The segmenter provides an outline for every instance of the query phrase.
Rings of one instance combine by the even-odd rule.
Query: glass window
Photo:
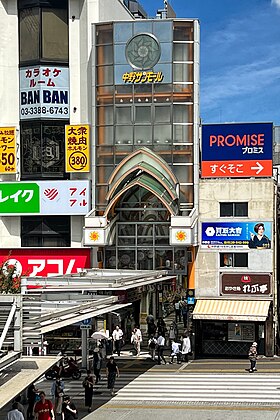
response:
[[[113,126],[99,126],[97,130],[98,140],[98,144],[100,145],[104,144],[105,145],[113,145],[113,143],[114,137],[113,139],[114,133]]]
[[[160,59],[159,63],[168,62],[168,63],[172,62],[172,43],[161,43],[161,52]]]
[[[42,59],[46,60],[50,60],[68,62],[68,16],[67,10],[55,9],[51,9],[42,9]]]
[[[42,217],[38,216],[32,217],[21,217],[21,235],[22,247],[68,247],[71,245],[70,234],[70,216],[48,216]]]
[[[113,34],[112,25],[105,24],[103,25],[98,25],[96,29],[97,33],[96,31],[97,44],[113,44]]]
[[[151,106],[135,106],[135,123],[150,123],[151,121]]]
[[[127,60],[125,54],[125,50],[126,44],[117,44],[114,46],[115,58],[114,56],[115,64],[127,65]]]
[[[116,144],[133,144],[133,126],[131,125],[127,126],[116,126]]]
[[[154,126],[154,144],[171,144],[172,142],[172,140],[171,125],[157,125],[159,126]]]
[[[98,164],[101,165],[113,165],[114,163],[113,147],[103,146],[99,146],[96,148],[97,160]]]
[[[173,51],[174,57],[174,61],[193,61],[193,44],[189,44],[181,43],[183,44],[176,43],[175,42]]]
[[[33,61],[39,61],[39,33],[40,21],[39,8],[28,8],[30,9],[20,10],[19,13],[19,29],[20,37],[19,35],[20,51],[20,62]]]
[[[192,64],[182,63],[175,63],[173,66],[174,82],[193,82],[193,66]]]
[[[134,134],[135,132],[134,139],[134,143],[137,144],[148,144],[152,142],[152,127],[149,125],[145,125],[147,126],[135,126],[134,129]]]
[[[246,202],[239,202],[233,203],[235,202],[227,202],[223,203],[220,203],[220,217],[247,217],[248,215],[248,203]]]
[[[248,267],[248,253],[220,253],[220,267]]]
[[[113,49],[112,45],[105,45],[101,46],[98,46],[97,49],[97,65],[100,65],[113,64]]]
[[[131,116],[131,107],[129,106],[124,106],[122,107],[116,107],[116,123],[119,124],[130,124],[132,123]]]
[[[107,65],[109,66],[101,66],[97,67],[97,84],[100,85],[112,85],[113,83],[113,66]]]
[[[155,123],[165,123],[170,122],[171,118],[171,106],[155,106]]]
[[[107,183],[114,169],[114,167],[110,165],[111,166],[103,166],[97,165],[97,182],[101,184]]]
[[[191,125],[177,125],[177,124],[173,126],[173,142],[176,143],[193,143],[193,126]]]
[[[192,41],[193,39],[193,24],[192,22],[186,23],[188,22],[174,22],[174,41]]]
[[[153,32],[160,42],[168,42],[172,41],[172,21],[166,20],[159,20],[153,22],[154,30],[154,32]]]
[[[187,123],[191,122],[190,115],[192,111],[192,106],[186,105],[174,105],[173,108],[173,122],[176,123]]]
[[[181,145],[183,146],[174,146],[173,149],[173,163],[192,163],[193,161],[193,147],[191,146],[185,146]]]
[[[64,149],[65,125],[61,123],[56,124],[44,122],[44,123],[36,122],[38,123],[22,123],[21,128],[21,159],[22,175],[24,178],[53,177],[64,177]]]
[[[113,115],[113,106],[107,106],[105,107],[101,106],[97,108],[98,112],[98,116],[97,121],[98,121],[98,125],[113,125],[114,120]]]

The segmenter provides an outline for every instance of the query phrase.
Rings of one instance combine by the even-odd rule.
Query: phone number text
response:
[[[64,107],[54,106],[49,107],[41,106],[43,107],[37,106],[34,107],[24,108],[21,109],[21,116],[32,115],[49,115],[47,114],[54,115],[68,115],[69,113],[69,109],[68,107]]]

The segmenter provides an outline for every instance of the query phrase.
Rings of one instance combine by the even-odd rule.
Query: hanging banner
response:
[[[66,162],[65,166],[68,173],[75,172],[90,172],[89,161],[90,152],[89,137],[89,125],[83,124],[79,125],[65,125],[65,156]]]
[[[16,131],[15,127],[0,127],[0,173],[3,174],[16,173]]]

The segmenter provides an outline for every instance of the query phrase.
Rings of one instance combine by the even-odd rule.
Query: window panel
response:
[[[193,24],[191,21],[190,23],[184,22],[174,22],[174,41],[193,41]]]
[[[220,217],[247,217],[248,215],[248,203],[246,202],[228,202],[226,203],[220,203]]]
[[[126,23],[115,23],[114,28],[114,39],[115,43],[122,43],[120,42],[126,43],[128,39],[132,37],[132,23],[128,22],[124,22]]]
[[[148,125],[149,126],[135,126],[134,129],[134,143],[137,144],[151,144],[152,140],[152,127]]]
[[[180,63],[175,63],[173,66],[174,82],[193,82],[193,66],[192,64]]]
[[[33,217],[27,217],[21,217],[21,231],[22,247],[69,247],[71,243],[70,216],[53,216],[39,217],[41,216]]]
[[[193,143],[193,125],[177,125],[177,124],[173,126],[173,142],[176,143]]]
[[[42,58],[49,60],[55,60],[59,61],[68,62],[68,16],[67,10],[55,9],[42,9]]]
[[[133,126],[131,125],[127,126],[116,126],[116,144],[133,144]]]
[[[192,163],[193,161],[193,147],[191,146],[174,146],[173,149],[173,163]]]
[[[28,9],[20,10],[19,15],[19,26],[20,58],[20,62],[33,61],[39,61],[39,29],[40,25],[39,14],[39,8],[32,8]]]
[[[159,126],[154,126],[154,144],[171,144],[172,142],[172,134],[171,129],[172,129],[171,125],[157,125]]]
[[[98,125],[113,125],[114,121],[113,114],[113,106],[109,106],[103,107],[104,106],[99,106],[97,109],[98,115],[97,113],[97,117]]]
[[[171,106],[155,106],[155,123],[166,123],[170,122],[171,118]]]
[[[189,44],[181,43],[183,44],[176,43],[175,42],[173,51],[174,57],[174,61],[193,61],[193,44]]]
[[[114,132],[113,126],[100,126],[97,128],[98,144],[100,145],[104,144],[105,145],[113,145],[113,134],[114,136],[113,130]]]
[[[113,83],[113,66],[108,65],[106,66],[101,66],[97,67],[97,85],[112,85]]]
[[[131,106],[124,106],[122,107],[116,107],[116,123],[119,124],[132,124],[131,113]]]
[[[65,154],[64,149],[65,126],[61,124],[61,125],[50,124],[43,122],[45,123],[24,123],[21,127],[21,157],[22,177],[30,179],[36,177],[50,177],[55,176],[64,177],[64,158]]]
[[[173,122],[176,123],[187,123],[191,122],[189,115],[192,110],[192,106],[186,105],[174,105],[173,108]]]
[[[143,124],[144,123],[151,123],[151,106],[135,106],[135,123],[139,123]]]
[[[112,44],[113,42],[113,32],[112,25],[105,24],[103,25],[98,25],[96,29],[96,34],[97,44]]]
[[[97,65],[102,65],[113,64],[113,46],[111,45],[106,45],[102,46],[98,46],[97,49]]]
[[[230,268],[239,267],[248,267],[248,253],[220,253],[220,267],[232,267]]]

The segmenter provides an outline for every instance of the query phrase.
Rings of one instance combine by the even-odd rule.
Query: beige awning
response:
[[[260,321],[264,322],[268,316],[268,312],[271,301],[269,300],[235,300],[213,299],[198,299],[193,312],[193,319],[218,320],[251,321]]]

